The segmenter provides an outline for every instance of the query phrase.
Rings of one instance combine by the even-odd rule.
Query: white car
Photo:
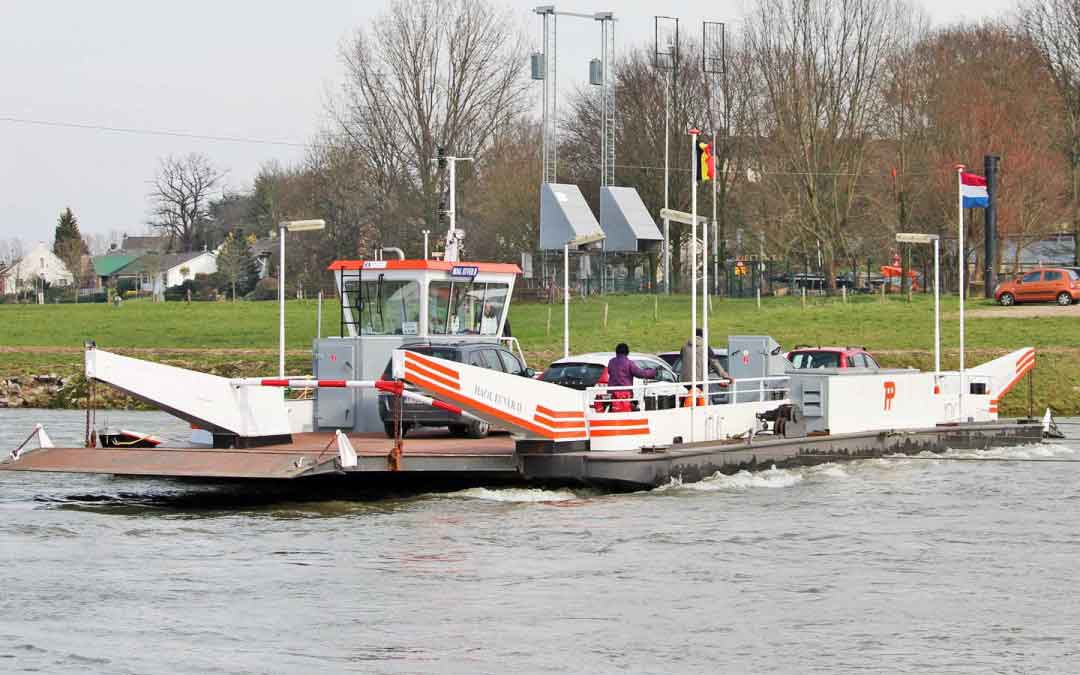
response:
[[[606,370],[608,362],[615,356],[614,352],[594,352],[560,359],[552,363],[538,379],[545,381],[581,390],[591,387],[606,386]],[[663,407],[675,407],[678,399],[686,395],[686,388],[678,382],[678,377],[666,363],[656,355],[640,353],[632,353],[628,356],[637,366],[646,369],[656,369],[657,378],[650,380],[634,379],[634,399],[642,400],[646,393],[643,385],[655,383],[670,383],[670,385],[648,387],[646,400],[646,408]]]

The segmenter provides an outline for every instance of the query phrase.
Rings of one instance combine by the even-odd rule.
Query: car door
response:
[[[516,375],[524,375],[525,368],[517,357],[508,351],[502,350],[497,350],[497,354],[502,362],[504,372]]]
[[[1044,270],[1041,285],[1040,299],[1046,301],[1055,300],[1058,292],[1064,288],[1063,283],[1063,273],[1059,270]]]
[[[1042,271],[1034,271],[1026,274],[1022,277],[1016,289],[1017,299],[1025,301],[1033,301],[1038,299],[1039,287],[1041,283]]]

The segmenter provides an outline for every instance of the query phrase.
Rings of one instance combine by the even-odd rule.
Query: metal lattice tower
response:
[[[534,11],[543,17],[543,40],[542,59],[543,81],[542,154],[543,158],[542,183],[557,183],[557,144],[558,140],[557,127],[557,98],[558,94],[557,81],[557,15],[553,6],[537,7]]]
[[[601,23],[602,46],[601,61],[602,65],[601,104],[601,185],[614,185],[616,132],[615,115],[615,72],[614,68],[615,52],[615,24],[613,14],[609,12],[595,14],[595,19]]]
[[[715,94],[719,92],[721,120],[714,120],[714,125],[721,129],[726,128],[728,122],[727,95],[726,41],[725,24],[721,22],[713,22],[705,21],[703,25],[702,58],[702,70],[705,75],[709,108],[711,109]]]

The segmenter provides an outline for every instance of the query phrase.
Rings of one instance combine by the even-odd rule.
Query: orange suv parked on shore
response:
[[[1080,277],[1074,270],[1067,268],[1039,268],[1030,271],[1010,281],[1000,283],[995,290],[995,298],[1003,307],[1023,302],[1041,302],[1054,301],[1064,307],[1080,300]]]

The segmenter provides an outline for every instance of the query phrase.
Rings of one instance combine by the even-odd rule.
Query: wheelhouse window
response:
[[[419,284],[413,281],[388,280],[381,274],[373,278],[364,277],[361,281],[346,280],[344,294],[358,321],[361,335],[417,335],[419,331],[419,315],[420,311]]]
[[[428,311],[429,333],[433,335],[463,335],[467,334],[493,336],[497,335],[509,288],[508,284],[452,280],[431,282],[429,286]]]

